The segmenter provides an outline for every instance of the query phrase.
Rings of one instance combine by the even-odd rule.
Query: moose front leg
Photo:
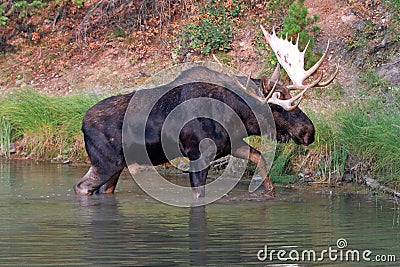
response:
[[[264,158],[260,152],[252,147],[246,144],[234,150],[233,156],[244,159],[247,159],[255,163],[259,169],[261,175],[263,179],[265,189],[267,194],[275,197],[276,196],[275,189],[271,180],[268,174],[267,168],[266,167],[266,163]]]
[[[190,181],[193,193],[193,198],[196,199],[205,197],[205,187],[207,176],[208,175],[209,167],[206,167],[206,168],[199,171],[192,171],[189,173]]]

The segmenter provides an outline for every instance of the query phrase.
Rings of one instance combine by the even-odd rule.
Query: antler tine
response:
[[[279,81],[280,79],[280,64],[278,63],[270,79],[272,82]]]
[[[322,71],[318,76],[317,79],[312,82],[306,86],[304,87],[308,89],[309,88],[318,87],[322,87],[324,86],[319,86],[320,81],[322,80],[323,75]],[[290,90],[296,90],[303,89],[305,88],[291,87],[293,86],[288,86],[286,87]]]
[[[310,44],[310,40],[309,39],[304,49],[301,53],[303,54],[303,58],[309,45]],[[297,47],[298,49],[298,45],[297,43]],[[328,45],[329,47],[329,44]]]
[[[214,59],[222,69],[223,65],[220,61],[215,55],[216,54],[212,54],[213,59]]]
[[[265,104],[267,100],[264,98],[257,95],[252,91],[254,90],[250,90],[249,87],[251,75],[251,72],[248,76],[246,84],[246,87],[244,87],[242,83],[238,80],[236,76],[228,71],[224,72],[235,81],[234,82],[246,92],[251,95],[264,104]],[[216,54],[212,54],[213,58],[220,66],[223,70],[223,65],[215,55]]]
[[[270,99],[271,98],[273,93],[274,93],[276,86],[278,82],[278,80],[276,80],[271,90],[267,96],[266,99]]]
[[[245,87],[238,81],[236,76],[231,74],[229,71],[224,71],[226,74],[234,80],[236,84],[246,91],[249,89]],[[221,68],[222,69],[224,69],[224,66],[220,61],[215,55],[216,54],[212,54],[213,58],[218,64]]]
[[[306,76],[307,77],[308,77],[314,73],[320,66],[324,60],[327,54],[329,47],[330,43],[329,39],[327,45],[327,46],[323,54],[319,60],[311,68],[305,72]],[[307,49],[308,44],[307,43],[306,50]],[[303,53],[305,53],[306,49],[305,51],[304,49]],[[309,43],[310,41],[307,42]]]
[[[339,69],[339,63],[336,64],[336,69],[335,71],[328,80],[321,83],[320,81],[319,83],[314,86],[317,87],[323,87],[327,86],[334,80],[338,73]]]
[[[251,70],[247,78],[246,87],[246,91],[248,91],[250,87],[250,82],[252,73]]]
[[[308,86],[303,90],[303,91],[298,94],[290,99],[284,100],[279,99],[280,93],[278,92],[273,93],[271,98],[269,98],[267,102],[270,103],[278,105],[282,107],[287,111],[291,111],[298,107],[303,98],[304,93],[310,88],[312,87]],[[295,104],[293,106],[293,103],[297,100],[300,100]]]

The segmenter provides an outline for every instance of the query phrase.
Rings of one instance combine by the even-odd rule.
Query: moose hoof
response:
[[[198,186],[200,187],[196,187],[192,188],[192,193],[193,199],[197,199],[204,198],[205,196],[205,186]]]
[[[266,194],[270,195],[268,196],[276,197],[276,194],[274,186],[273,187],[272,183],[264,183],[265,190]]]
[[[273,188],[269,190],[266,190],[266,194],[267,194],[273,197],[276,197],[276,193],[274,188]]]

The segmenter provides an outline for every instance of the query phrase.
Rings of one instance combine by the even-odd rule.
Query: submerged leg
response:
[[[74,184],[74,189],[77,195],[89,195],[101,193],[113,193],[115,189],[120,174],[125,166],[122,149],[119,145],[119,138],[108,138],[101,130],[89,123],[85,123],[86,117],[85,117],[82,129],[84,134],[85,146],[88,155],[91,163],[91,167],[84,177]],[[118,137],[118,134],[113,135]]]
[[[193,198],[196,199],[200,198],[205,197],[205,186],[208,173],[209,167],[208,167],[204,169],[203,170],[191,172],[189,173],[190,181],[193,192]]]
[[[197,146],[193,146],[187,150],[187,155],[190,161],[190,166],[189,173],[190,181],[193,192],[193,198],[196,199],[205,197],[205,186],[208,173],[210,166],[211,161],[215,158],[216,151],[216,147],[214,143],[211,139],[205,138],[204,139],[198,138],[201,139]]]
[[[73,186],[75,193],[79,195],[90,195],[100,193],[113,193],[117,184],[119,176],[123,169],[123,166],[118,168],[111,168],[107,170],[103,168],[97,168],[92,165],[86,175],[77,182]]]
[[[113,193],[117,184],[119,177],[122,171],[122,168],[121,170],[116,172],[111,178],[98,189],[98,192],[94,192],[96,193],[105,194],[109,193]]]
[[[268,174],[267,168],[266,167],[266,163],[264,158],[260,152],[252,147],[246,144],[244,144],[244,145],[238,148],[234,151],[233,156],[244,159],[247,159],[255,163],[259,169],[261,175],[263,179],[265,188],[267,194],[272,196],[276,196],[275,190],[272,182]]]

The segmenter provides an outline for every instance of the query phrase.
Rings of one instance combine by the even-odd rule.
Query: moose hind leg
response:
[[[273,184],[270,178],[266,167],[266,163],[264,158],[260,152],[252,147],[246,144],[238,148],[234,151],[233,156],[244,159],[247,159],[255,163],[259,169],[259,170],[264,182],[264,186],[266,190],[266,193],[271,196],[276,196],[275,189]]]
[[[123,167],[119,168],[111,168],[107,170],[103,168],[100,169],[92,165],[86,175],[77,182],[73,186],[75,193],[79,195],[90,195],[100,193],[113,193],[118,180],[119,176],[123,169]]]
[[[122,171],[122,168],[119,172],[118,170],[115,174],[113,174],[111,178],[98,189],[98,193],[102,194],[105,193],[105,194],[109,193],[113,193],[117,184],[119,177]]]
[[[107,138],[104,133],[95,127],[92,127],[91,124],[84,121],[82,128],[84,133],[85,147],[91,163],[91,167],[84,177],[79,180],[74,186],[75,194],[86,195],[90,195],[100,193],[113,193],[119,177],[125,165],[122,150],[116,143],[118,142],[111,143],[111,139],[116,141],[118,134],[114,133],[115,138]]]

